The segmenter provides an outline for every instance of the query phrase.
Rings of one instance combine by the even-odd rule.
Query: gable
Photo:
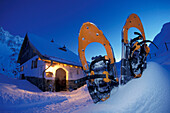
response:
[[[31,49],[30,43],[28,39],[28,38],[27,34],[25,37],[22,45],[21,48],[17,62],[18,63],[22,64],[21,65],[33,57],[37,55],[35,52],[35,49],[34,51],[32,47]]]

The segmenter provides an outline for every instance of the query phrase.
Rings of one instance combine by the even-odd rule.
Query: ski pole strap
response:
[[[87,80],[99,78],[106,78],[106,74],[94,74],[96,75],[92,75],[81,78],[73,82],[76,84]],[[108,75],[108,78],[114,80],[115,80],[113,75]]]

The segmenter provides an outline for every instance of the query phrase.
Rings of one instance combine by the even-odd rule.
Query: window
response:
[[[35,61],[33,60],[32,59],[31,69],[36,68],[37,68],[38,61],[38,57]]]
[[[34,68],[37,68],[38,58],[34,61]]]
[[[20,68],[20,72],[22,72],[24,70],[24,66],[21,66]]]
[[[77,70],[77,75],[81,74],[80,73],[78,69]]]
[[[31,68],[32,70],[34,66],[34,61],[32,61]]]
[[[46,72],[46,77],[52,77],[53,75],[53,73],[51,72]]]

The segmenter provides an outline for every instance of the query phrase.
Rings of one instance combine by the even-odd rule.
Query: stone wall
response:
[[[43,78],[33,77],[26,77],[27,80],[36,86],[43,91]]]
[[[43,78],[31,77],[26,77],[27,80],[39,88],[40,90],[45,91],[50,91],[55,92],[55,80],[45,80],[44,78],[45,88],[44,90],[43,85]],[[86,84],[86,81],[76,84],[73,82],[76,80],[70,80],[66,81],[66,88],[62,90],[65,91],[72,91],[77,89],[78,88],[79,88],[85,84]]]

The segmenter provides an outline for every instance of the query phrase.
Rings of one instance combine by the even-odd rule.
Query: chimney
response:
[[[51,41],[53,43],[54,42],[53,37]]]
[[[67,51],[66,48],[65,44],[63,47],[59,48],[60,50]]]

